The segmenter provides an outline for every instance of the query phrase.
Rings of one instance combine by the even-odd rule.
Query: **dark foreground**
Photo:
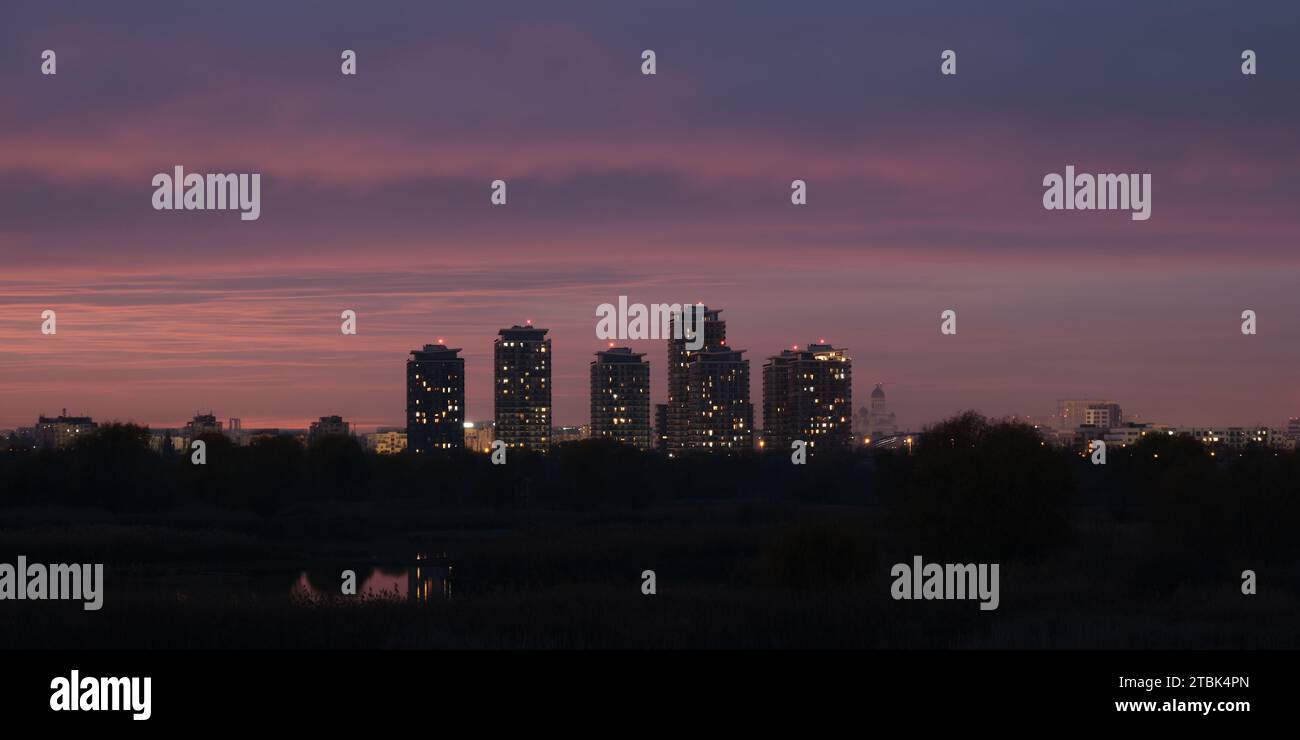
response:
[[[267,519],[189,522],[174,517],[166,526],[79,515],[52,526],[58,512],[39,512],[39,525],[12,511],[0,540],[0,552],[25,554],[29,561],[105,562],[104,609],[86,613],[78,602],[5,602],[0,610],[0,648],[1296,648],[1300,643],[1293,616],[1300,612],[1296,573],[1245,562],[1192,567],[1154,551],[1143,523],[1119,524],[1078,511],[1066,544],[1038,557],[1001,562],[1000,605],[982,612],[975,601],[897,601],[891,598],[890,566],[918,555],[880,507],[722,503],[662,508],[618,515],[547,512],[442,514],[349,505]],[[373,571],[390,591],[352,597],[337,595],[342,570],[354,569],[364,583]],[[1255,595],[1242,594],[1240,570],[1252,566],[1266,575]],[[434,587],[422,590],[410,576],[416,566],[430,571]],[[641,574],[654,569],[657,594],[643,595]],[[436,559],[417,562],[417,552]]]
[[[85,612],[78,601],[0,601],[0,648],[763,648],[1292,649],[1300,647],[1300,453],[1264,448],[1217,452],[1189,438],[1155,435],[1111,454],[1105,466],[1046,444],[1031,427],[964,414],[930,428],[911,451],[820,456],[794,466],[785,452],[740,457],[672,460],[601,442],[559,446],[550,455],[493,466],[485,457],[368,456],[349,438],[329,439],[305,449],[284,438],[240,449],[214,438],[206,465],[151,454],[143,429],[113,425],[60,452],[6,452],[0,459],[0,568],[24,555],[29,563],[103,563],[104,608]],[[927,563],[998,566],[997,609],[981,610],[979,600],[895,600],[892,569],[919,556]],[[356,573],[357,595],[342,595],[345,570]],[[643,594],[647,570],[654,573],[655,594]]]

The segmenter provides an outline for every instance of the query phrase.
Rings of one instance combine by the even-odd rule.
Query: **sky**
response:
[[[730,345],[748,351],[756,410],[761,407],[761,362],[782,349],[823,339],[850,350],[856,406],[881,382],[902,426],[913,429],[968,408],[994,416],[1051,413],[1058,398],[1109,397],[1149,422],[1280,425],[1300,412],[1300,178],[1300,5],[1278,2],[626,2],[281,2],[35,3],[7,9],[0,45],[0,429],[31,425],[42,412],[178,427],[200,409],[253,426],[304,427],[319,415],[340,414],[362,428],[403,423],[406,353],[440,338],[467,361],[467,419],[492,418],[491,349],[497,329],[530,320],[553,337],[555,423],[587,423],[588,376],[599,304],[703,302],[724,312]],[[154,211],[152,177],[180,165],[190,172],[260,172],[261,218],[243,222],[234,211]],[[1151,219],[1133,222],[1124,211],[1044,211],[1042,178],[1069,166],[1088,173],[1151,173]],[[627,341],[652,362],[652,401],[665,402],[664,341]],[[491,181],[508,182],[508,205],[490,205]],[[342,49],[357,51],[357,76],[340,74]],[[1241,50],[1257,52],[1258,75],[1241,75]],[[939,74],[942,50],[957,52],[957,75]],[[807,181],[808,204],[790,204],[793,179]],[[358,312],[356,336],[340,333],[342,310]],[[57,75],[40,74],[42,50],[57,52]],[[940,334],[940,313],[957,311],[957,334]],[[641,75],[642,50],[656,51],[657,75]],[[1258,334],[1241,334],[1241,312],[1257,312]],[[40,333],[45,309],[57,311],[57,335]]]

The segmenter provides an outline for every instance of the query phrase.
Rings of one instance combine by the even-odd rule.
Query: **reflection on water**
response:
[[[453,566],[447,563],[435,562],[420,554],[416,566],[396,569],[372,568],[367,571],[357,570],[358,578],[356,598],[427,601],[451,598],[451,581]],[[338,572],[325,574],[302,571],[291,589],[293,597],[317,600],[343,596],[341,589],[342,580]]]

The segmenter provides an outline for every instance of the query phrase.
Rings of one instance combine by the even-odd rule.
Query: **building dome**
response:
[[[870,395],[872,399],[879,398],[883,399],[886,396],[882,388],[882,385],[878,383],[875,388]]]

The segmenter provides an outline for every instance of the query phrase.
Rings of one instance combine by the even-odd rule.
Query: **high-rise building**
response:
[[[437,449],[447,450],[464,448],[463,428],[464,414],[465,379],[464,359],[458,356],[460,348],[450,348],[440,344],[427,344],[420,350],[412,350],[406,364],[407,390],[406,415],[406,440],[408,449],[421,453]]]
[[[844,350],[828,344],[808,344],[805,350],[786,350],[768,360],[763,369],[764,438],[769,449],[788,450],[793,440],[804,440],[811,450],[846,448],[852,444],[851,363]]]
[[[692,437],[690,427],[693,417],[688,391],[689,365],[692,357],[700,352],[726,349],[726,322],[720,319],[721,309],[712,310],[697,304],[694,320],[683,323],[683,314],[675,313],[670,319],[667,366],[668,390],[665,446],[669,454],[676,454],[689,448]],[[701,348],[693,351],[686,346],[700,341],[687,336],[689,328],[702,332],[703,338]]]
[[[655,431],[654,434],[654,448],[661,452],[666,452],[667,448],[668,420],[668,404],[654,404]]]
[[[308,438],[309,443],[313,443],[319,439],[328,436],[348,436],[350,432],[350,424],[340,416],[321,416],[318,421],[312,422],[309,429]]]
[[[66,407],[58,417],[48,417],[40,415],[34,429],[35,445],[40,448],[47,449],[66,447],[98,427],[90,416],[69,416]]]
[[[650,365],[643,359],[644,353],[634,353],[627,346],[598,351],[590,365],[590,393],[591,437],[597,439],[612,439],[645,450],[651,449],[653,438],[650,420]]]
[[[551,341],[546,338],[547,329],[516,325],[502,330],[494,343],[494,376],[495,436],[509,447],[526,449],[545,453],[550,443],[552,407],[551,374]]]
[[[753,430],[753,411],[750,399],[749,361],[743,357],[743,351],[720,347],[691,353],[686,362],[686,384],[684,393],[688,412],[686,450],[710,452],[752,450],[754,445]]]

